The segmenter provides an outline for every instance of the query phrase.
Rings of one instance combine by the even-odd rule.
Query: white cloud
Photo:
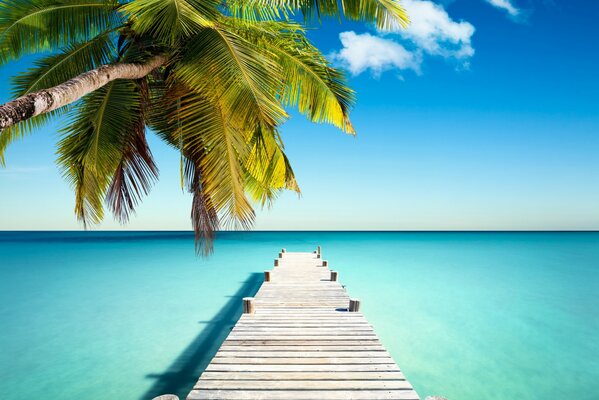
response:
[[[508,14],[514,17],[518,16],[520,14],[520,10],[513,5],[511,1],[512,0],[486,0],[487,2],[496,7],[504,10],[508,12]]]
[[[350,71],[353,75],[357,75],[367,70],[371,70],[374,76],[379,76],[382,72],[393,69],[420,71],[420,55],[416,52],[409,51],[402,45],[392,40],[372,35],[368,33],[358,34],[352,31],[340,33],[340,38],[343,48],[330,56],[333,60],[340,63]]]
[[[473,25],[465,21],[455,21],[448,14],[442,5],[429,0],[402,0],[401,4],[406,10],[410,18],[411,22],[407,29],[398,28],[389,33],[381,33],[374,35],[368,33],[358,34],[352,31],[339,34],[343,49],[331,54],[331,58],[348,69],[352,74],[356,75],[369,70],[376,76],[387,70],[412,70],[419,74],[423,56],[438,56],[459,61],[459,67],[468,68],[469,58],[473,56],[475,52],[471,42],[475,29]]]
[[[465,21],[454,21],[442,6],[427,0],[403,0],[402,4],[410,17],[411,23],[406,29],[397,28],[396,32],[402,37],[410,41],[430,55],[439,55],[444,57],[467,58],[474,55],[474,50],[471,43],[471,39],[475,29],[473,25]]]

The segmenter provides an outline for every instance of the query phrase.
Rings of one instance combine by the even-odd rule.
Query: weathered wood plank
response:
[[[406,380],[402,372],[391,372],[363,371],[359,372],[339,371],[315,372],[297,372],[289,371],[267,372],[251,372],[243,371],[235,372],[231,371],[221,372],[205,371],[201,376],[202,380],[216,379],[241,380],[274,380],[278,379],[283,380],[324,380],[328,379],[339,380],[356,380],[360,381],[369,380]]]
[[[240,400],[251,399],[274,400],[419,400],[418,395],[412,390],[331,390],[327,391],[317,390],[282,391],[270,390],[201,390],[195,389],[188,395],[188,400],[197,400],[201,399],[210,400]]]
[[[344,365],[363,364],[390,364],[394,361],[389,357],[374,358],[370,357],[346,357],[342,358],[330,357],[307,357],[303,358],[291,357],[287,358],[283,357],[225,357],[215,356],[212,360],[212,364],[233,364],[244,365],[251,364],[255,365],[266,364],[282,364],[286,365],[299,364],[307,365],[308,364],[316,364],[335,365],[340,364]]]
[[[278,389],[279,390],[329,390],[333,389],[350,390],[356,390],[375,389],[379,390],[386,389],[412,389],[411,385],[406,380],[355,380],[351,381],[347,380],[280,380],[232,380],[225,379],[221,380],[199,380],[193,389],[228,389],[241,390],[245,389],[258,390]]]
[[[296,351],[317,352],[350,351],[357,353],[359,352],[380,351],[385,351],[385,348],[381,344],[367,345],[343,345],[339,346],[331,345],[300,345],[296,344],[288,345],[257,345],[253,346],[233,345],[224,342],[219,351],[226,351],[250,353],[252,352],[259,351],[284,352],[289,351],[298,352]]]
[[[246,364],[219,364],[211,363],[206,369],[206,371],[271,371],[269,372],[280,371],[309,372],[342,371],[352,371],[356,372],[365,371],[385,371],[389,372],[396,371],[400,371],[399,367],[394,363],[384,364],[340,364],[336,365],[328,364]]]
[[[261,345],[274,345],[278,346],[299,345],[322,346],[350,346],[379,345],[381,344],[379,340],[365,340],[355,339],[351,340],[346,338],[347,339],[331,340],[320,340],[316,339],[308,340],[295,340],[285,339],[281,340],[263,339],[245,340],[247,339],[238,340],[228,339],[222,344],[225,345],[252,346]]]
[[[269,358],[275,358],[279,357],[286,358],[296,358],[300,359],[307,358],[320,358],[324,357],[343,358],[379,358],[383,357],[390,358],[389,353],[383,350],[379,351],[356,351],[352,350],[344,351],[307,351],[303,350],[289,351],[249,351],[245,350],[241,351],[230,351],[221,348],[215,356],[218,357],[233,357],[238,358],[243,357],[254,358],[258,357]]]

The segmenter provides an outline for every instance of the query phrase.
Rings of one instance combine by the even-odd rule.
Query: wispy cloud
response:
[[[495,7],[505,10],[509,15],[513,17],[517,17],[521,15],[521,10],[520,10],[515,6],[514,5],[511,0],[486,0],[487,2]]]
[[[404,0],[402,3],[411,19],[411,24],[405,29],[399,29],[395,31],[403,38],[411,42],[430,55],[437,55],[449,58],[467,58],[474,55],[474,50],[471,43],[471,39],[475,31],[474,26],[468,22],[453,20],[442,6],[431,1],[425,0]]]
[[[467,21],[456,21],[451,18],[443,6],[428,0],[403,0],[402,4],[410,17],[411,23],[406,30],[399,27],[390,33],[379,32],[375,35],[368,33],[358,34],[352,31],[340,33],[340,39],[343,47],[338,51],[331,54],[332,59],[347,68],[352,74],[357,75],[368,70],[375,76],[379,76],[383,72],[389,70],[410,70],[420,73],[423,60],[427,56],[436,56],[457,61],[460,67],[467,67],[470,59],[474,54],[475,50],[472,46],[471,39],[475,31],[474,26]]]
[[[418,73],[420,72],[421,57],[418,53],[409,51],[402,45],[392,40],[372,35],[368,33],[358,34],[352,31],[340,33],[340,38],[343,48],[330,56],[333,60],[340,63],[354,75],[370,70],[375,77],[380,76],[382,72],[393,69],[404,70],[412,70]]]

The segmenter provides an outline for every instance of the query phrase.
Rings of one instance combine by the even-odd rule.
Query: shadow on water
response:
[[[208,365],[239,318],[242,310],[242,298],[255,295],[263,280],[262,274],[252,273],[238,290],[222,307],[212,320],[200,322],[207,325],[162,374],[150,374],[146,377],[157,381],[150,388],[139,400],[150,400],[154,397],[164,394],[175,394],[184,400],[198,378]]]

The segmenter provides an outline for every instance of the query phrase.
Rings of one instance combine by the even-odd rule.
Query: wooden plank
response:
[[[267,372],[249,372],[245,371],[235,372],[230,371],[226,372],[221,372],[205,371],[201,376],[202,380],[218,379],[239,380],[273,380],[277,379],[284,380],[324,380],[328,379],[341,380],[358,380],[362,381],[367,380],[406,380],[402,372],[388,372],[366,371],[358,372],[338,371],[316,372],[295,372],[291,371]]]
[[[277,346],[273,345],[257,345],[253,346],[247,345],[245,346],[231,345],[225,342],[220,349],[222,351],[232,351],[250,353],[256,351],[269,351],[276,352],[295,351],[318,352],[349,351],[357,353],[359,352],[380,351],[385,351],[385,348],[381,344],[367,345],[343,345],[339,346],[331,345],[299,345],[295,344],[291,345],[281,345]]]
[[[336,365],[328,364],[244,364],[221,364],[211,363],[206,369],[206,371],[270,371],[268,372],[281,371],[308,372],[341,371],[352,371],[356,372],[365,371],[400,371],[399,367],[394,363],[384,364],[340,364]]]
[[[241,351],[228,351],[221,348],[215,356],[218,357],[231,357],[240,358],[245,357],[254,358],[258,357],[269,358],[276,358],[278,357],[287,358],[291,357],[301,359],[306,358],[332,357],[337,358],[379,358],[383,357],[390,358],[389,352],[383,351],[355,351],[351,350],[347,351],[307,351],[303,350],[289,351],[249,351],[245,350]]]
[[[418,395],[412,390],[332,390],[328,391],[314,390],[283,391],[269,390],[201,390],[195,389],[188,395],[188,400],[196,400],[200,399],[211,400],[240,400],[251,399],[274,400],[419,400]]]
[[[253,340],[236,340],[228,339],[222,344],[224,345],[250,346],[263,345],[290,346],[298,345],[323,346],[362,346],[379,345],[381,344],[379,340],[351,340],[347,339],[333,340],[319,340],[315,339],[309,340],[291,340],[287,339],[283,340],[259,339]]]
[[[232,380],[225,379],[221,380],[199,380],[193,389],[233,389],[238,390],[242,389],[263,390],[273,389],[284,390],[323,390],[340,389],[344,390],[387,389],[412,389],[412,386],[406,380],[355,380],[351,381],[347,380],[242,380]]]

